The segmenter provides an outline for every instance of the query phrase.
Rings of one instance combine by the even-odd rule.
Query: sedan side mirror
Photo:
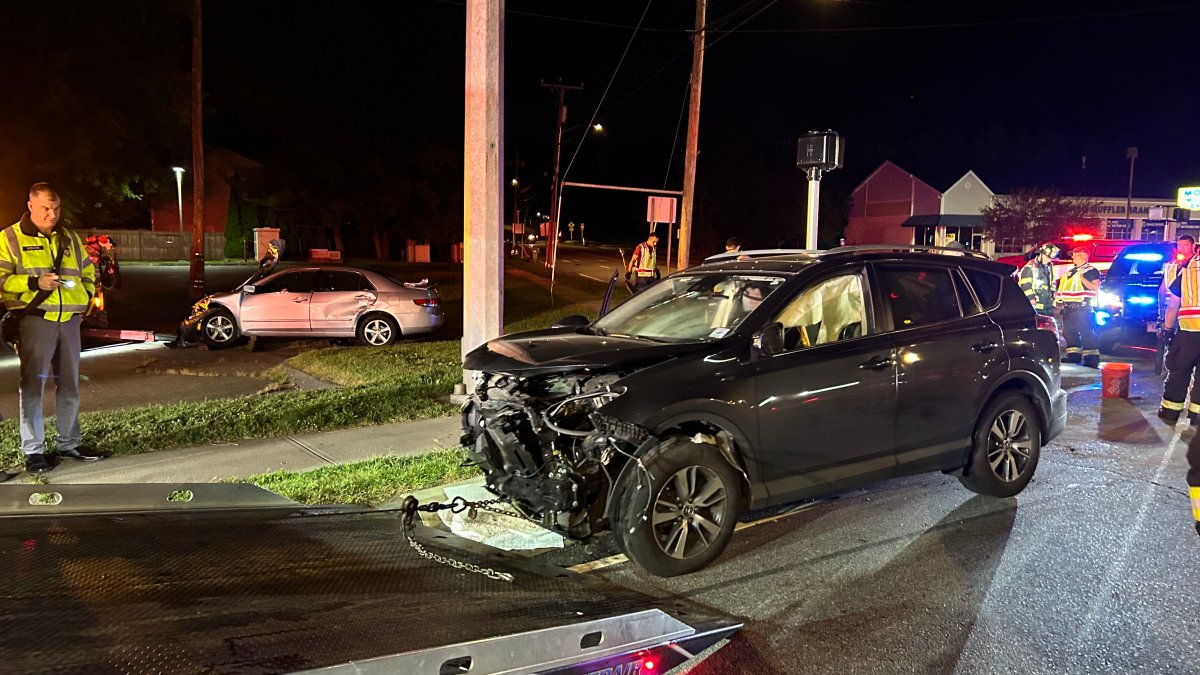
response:
[[[256,287],[253,285],[244,285],[241,291],[245,294],[254,294],[256,291]]]
[[[764,355],[771,356],[784,352],[784,331],[781,322],[775,322],[768,325],[758,332],[752,337],[754,348]]]
[[[570,315],[560,319],[552,325],[552,328],[556,328],[581,327],[589,325],[590,321],[584,315]]]

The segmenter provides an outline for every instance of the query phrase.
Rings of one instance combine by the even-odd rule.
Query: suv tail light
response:
[[[1057,335],[1059,331],[1057,322],[1054,317],[1042,315],[1036,315],[1037,327],[1040,330],[1045,330],[1053,332]]]
[[[437,308],[440,304],[440,298],[417,298],[412,301],[418,305],[433,308]]]

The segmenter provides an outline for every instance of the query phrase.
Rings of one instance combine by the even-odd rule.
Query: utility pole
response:
[[[1133,218],[1131,208],[1135,161],[1138,155],[1138,147],[1127,147],[1127,157],[1129,160],[1129,175],[1127,201],[1125,216],[1129,229],[1129,237],[1133,238]]]
[[[503,329],[504,271],[504,213],[503,120],[504,0],[466,0],[464,144],[464,317],[462,351],[464,355],[500,335]],[[464,387],[456,387],[456,393],[466,393],[471,374],[464,372]]]
[[[562,135],[566,114],[566,109],[564,104],[565,92],[569,90],[582,90],[583,86],[578,86],[558,84],[549,84],[542,82],[540,86],[554,90],[557,94],[556,123],[556,137],[551,189],[551,203],[550,220],[552,231],[547,239],[545,263],[548,267],[554,267],[557,245],[557,232],[559,212],[559,175]]]
[[[193,232],[189,273],[189,294],[192,301],[196,301],[204,296],[204,173],[202,81],[202,0],[194,0],[193,6],[192,41],[192,114],[193,186]]]
[[[695,31],[693,35],[693,61],[690,86],[688,125],[685,153],[683,185],[683,196],[679,227],[678,270],[688,268],[688,255],[690,247],[698,142],[698,134],[704,54],[706,39],[705,29],[707,0],[697,0]]]

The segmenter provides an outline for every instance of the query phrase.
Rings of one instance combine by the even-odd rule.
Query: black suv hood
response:
[[[716,343],[662,343],[624,337],[595,335],[584,329],[554,329],[550,330],[515,334],[494,339],[467,354],[464,360],[464,369],[527,376],[579,370],[604,370],[643,363],[655,363],[687,354],[715,348]]]

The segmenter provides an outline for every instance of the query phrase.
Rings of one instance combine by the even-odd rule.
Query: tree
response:
[[[1018,189],[1012,194],[997,197],[994,203],[983,210],[985,235],[994,241],[1002,241],[1006,239],[1025,244],[1033,244],[1061,238],[1069,226],[1084,223],[1094,224],[1095,201],[1078,197],[1064,196],[1053,190],[1029,189]]]

